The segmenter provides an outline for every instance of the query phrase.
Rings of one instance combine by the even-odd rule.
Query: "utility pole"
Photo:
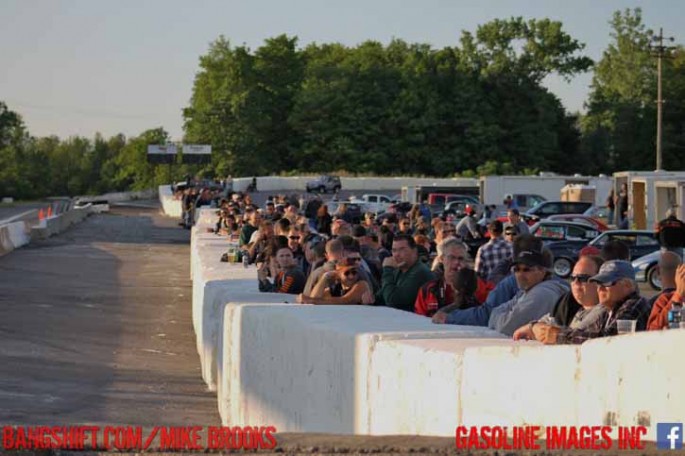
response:
[[[650,45],[651,52],[657,57],[657,122],[656,145],[656,171],[659,171],[663,169],[662,164],[662,109],[664,101],[662,95],[662,60],[664,56],[668,57],[668,52],[676,47],[671,46],[664,46],[664,39],[673,42],[675,38],[671,37],[664,38],[663,33],[663,28],[660,28],[659,35],[651,37],[654,44]]]

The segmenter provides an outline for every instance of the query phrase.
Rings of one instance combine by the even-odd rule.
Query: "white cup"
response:
[[[617,330],[619,335],[624,334],[636,332],[636,326],[637,320],[617,320]]]

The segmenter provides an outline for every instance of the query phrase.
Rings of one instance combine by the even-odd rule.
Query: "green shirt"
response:
[[[258,228],[253,226],[247,222],[242,228],[239,239],[239,246],[243,246],[248,244],[252,235]]]
[[[382,274],[382,284],[377,301],[385,305],[410,312],[414,312],[414,305],[419,290],[422,285],[435,278],[433,274],[427,266],[419,260],[410,269],[405,272],[401,272],[399,268],[383,267]]]

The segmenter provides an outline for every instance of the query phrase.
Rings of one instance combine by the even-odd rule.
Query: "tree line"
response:
[[[439,49],[395,39],[386,45],[370,40],[353,47],[336,43],[312,44],[299,49],[297,37],[282,35],[268,39],[256,50],[232,44],[220,36],[200,59],[189,105],[183,110],[185,142],[212,145],[213,161],[200,170],[203,174],[220,177],[309,172],[340,172],[385,175],[473,176],[491,174],[524,174],[545,171],[594,174],[625,169],[654,169],[656,122],[656,63],[649,50],[652,33],[643,23],[640,9],[617,11],[610,22],[612,40],[597,63],[583,54],[584,45],[567,34],[559,21],[513,19],[492,21],[460,36],[459,45]],[[119,134],[111,138],[37,138],[30,135],[19,116],[0,101],[0,194],[30,199],[46,195],[69,195],[148,188],[198,170],[188,166],[165,167],[146,163],[146,145],[168,142],[169,136],[162,128],[153,128],[132,139]],[[685,168],[685,54],[679,45],[664,63],[664,126],[663,158],[665,169]],[[592,69],[593,79],[585,115],[567,112],[559,99],[545,88],[542,81],[552,73],[567,78]]]

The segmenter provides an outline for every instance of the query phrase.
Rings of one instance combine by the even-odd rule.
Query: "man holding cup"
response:
[[[536,339],[546,344],[579,344],[589,339],[615,335],[619,334],[619,320],[623,333],[624,327],[628,327],[630,332],[633,327],[638,331],[645,331],[650,310],[647,299],[640,297],[633,268],[630,262],[622,260],[612,260],[604,263],[601,267],[598,274],[588,279],[598,285],[599,303],[608,309],[606,317],[598,321],[596,325],[583,329],[560,328],[543,323],[531,323],[531,329]],[[629,323],[625,320],[635,321]]]

